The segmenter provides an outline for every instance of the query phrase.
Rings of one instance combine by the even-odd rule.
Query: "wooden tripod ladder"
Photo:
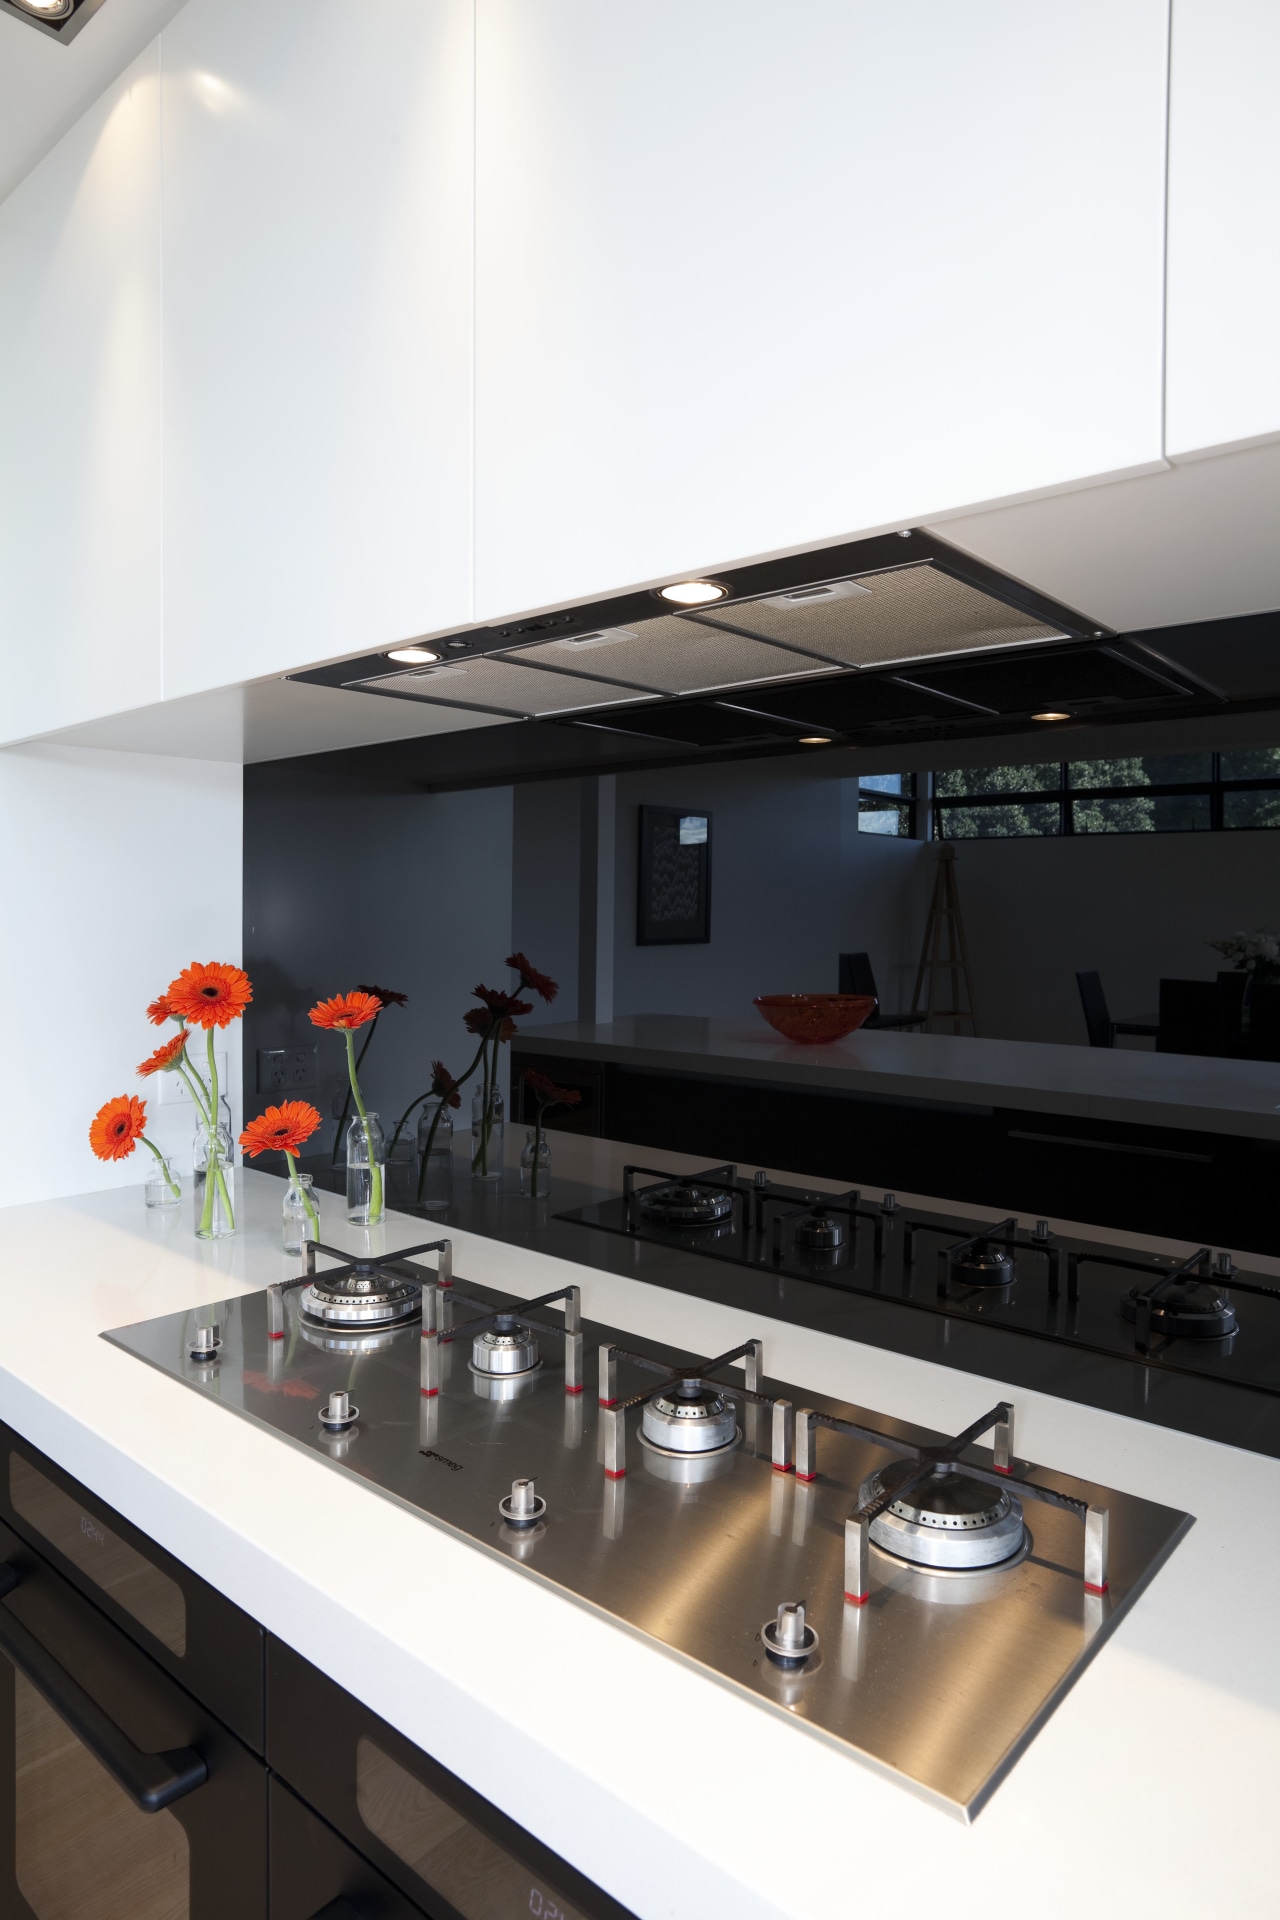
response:
[[[954,869],[955,849],[950,843],[937,844],[938,867],[911,1005],[911,1013],[925,1012],[924,1032],[936,1032],[935,1022],[946,1020],[953,1022],[952,1032],[960,1032],[960,1022],[968,1022],[972,1035],[977,1036],[976,1007]],[[942,976],[946,977],[944,1004],[938,1004],[943,988]],[[921,1003],[927,975],[927,999]]]

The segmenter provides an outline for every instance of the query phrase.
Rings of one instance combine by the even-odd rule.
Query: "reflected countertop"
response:
[[[512,1050],[593,1059],[626,1066],[856,1094],[1044,1111],[1130,1123],[1280,1139],[1280,1064],[1162,1053],[1136,1048],[1097,1049],[1056,1044],[865,1029],[830,1045],[795,1045],[781,1039],[761,1021],[731,1021],[692,1016],[646,1014],[619,1018],[607,1024],[555,1023],[523,1027]]]

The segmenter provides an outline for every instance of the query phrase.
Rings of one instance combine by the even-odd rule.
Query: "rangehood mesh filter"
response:
[[[374,693],[405,695],[425,701],[439,700],[516,717],[534,717],[612,705],[646,697],[641,693],[569,674],[561,675],[518,667],[500,656],[478,656],[462,664],[405,671],[347,683],[351,688]]]
[[[571,640],[545,642],[519,651],[521,661],[568,669],[585,652],[584,667],[618,682],[654,693],[679,694],[728,689],[735,686],[823,672],[823,660],[711,628],[680,616],[666,616],[638,622],[629,638],[589,652]]]
[[[860,576],[857,583],[868,590],[848,597],[820,598],[785,608],[759,601],[737,604],[731,610],[722,603],[699,614],[699,621],[714,624],[723,621],[761,636],[808,648],[846,667],[872,667],[1067,637],[1063,632],[924,563]]]

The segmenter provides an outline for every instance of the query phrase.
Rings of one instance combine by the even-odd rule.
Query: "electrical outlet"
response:
[[[295,1095],[300,1092],[315,1088],[318,1077],[318,1053],[315,1045],[304,1045],[296,1047],[276,1049],[259,1049],[257,1053],[257,1092],[275,1097]]]

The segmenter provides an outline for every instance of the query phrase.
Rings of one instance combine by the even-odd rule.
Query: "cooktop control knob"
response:
[[[801,1666],[813,1655],[818,1643],[818,1634],[806,1623],[804,1602],[780,1604],[775,1620],[766,1623],[761,1632],[767,1654],[776,1664],[793,1668]]]
[[[547,1501],[537,1494],[537,1483],[535,1478],[517,1478],[512,1482],[511,1493],[499,1501],[499,1510],[502,1517],[510,1526],[520,1529],[532,1527],[544,1518],[547,1511]]]
[[[189,1350],[192,1360],[207,1363],[216,1360],[221,1344],[218,1324],[196,1328]]]
[[[351,1426],[359,1416],[359,1408],[351,1404],[348,1392],[344,1390],[332,1390],[326,1405],[320,1409],[319,1418],[321,1425],[330,1431],[340,1431]]]

